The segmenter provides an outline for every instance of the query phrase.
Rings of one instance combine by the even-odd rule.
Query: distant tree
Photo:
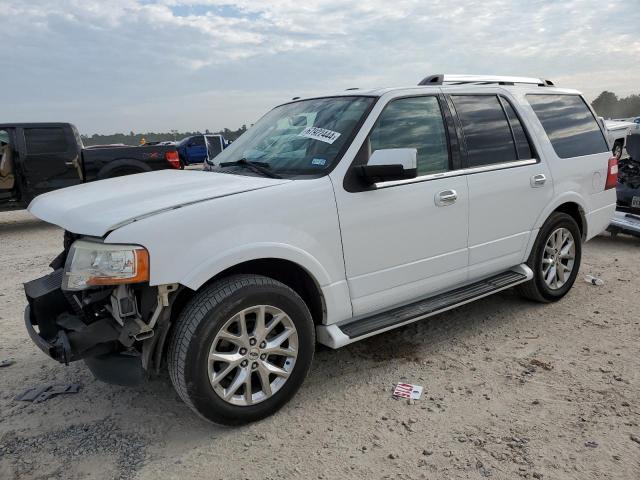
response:
[[[603,91],[592,103],[594,110],[600,115],[604,117],[609,118],[613,117],[617,115],[619,99],[614,93],[607,91]]]
[[[617,97],[614,93],[607,91],[603,91],[592,103],[594,110],[601,116],[607,118],[625,118],[637,116],[640,116],[640,95],[637,94],[622,98]]]
[[[115,144],[138,145],[143,137],[147,142],[168,141],[177,141],[183,138],[203,133],[199,131],[192,131],[180,132],[177,130],[173,129],[168,132],[164,133],[146,132],[137,134],[131,130],[128,134],[118,133],[107,135],[94,134],[90,135],[82,135],[83,144],[87,146],[98,145]],[[242,125],[238,130],[232,130],[225,128],[220,131],[213,133],[222,135],[227,139],[233,141],[237,139],[247,129],[246,125]],[[206,128],[205,133],[211,134],[210,130]]]

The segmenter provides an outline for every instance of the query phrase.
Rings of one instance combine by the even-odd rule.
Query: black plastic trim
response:
[[[477,297],[484,296],[506,287],[520,283],[527,278],[524,274],[512,271],[507,271],[483,280],[410,304],[339,326],[340,330],[351,339],[359,337],[418,318],[426,316],[438,311],[449,308],[469,301]]]

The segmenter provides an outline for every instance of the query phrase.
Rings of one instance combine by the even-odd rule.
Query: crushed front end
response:
[[[146,378],[147,374],[159,368],[163,344],[170,324],[171,300],[178,288],[176,284],[153,286],[148,285],[148,255],[142,247],[104,244],[98,239],[82,239],[66,231],[64,251],[51,263],[54,272],[24,284],[28,304],[25,310],[25,324],[30,337],[41,350],[54,359],[65,364],[82,359],[97,378],[103,381],[123,385],[138,384]]]

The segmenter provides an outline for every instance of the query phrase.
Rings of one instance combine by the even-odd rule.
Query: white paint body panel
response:
[[[269,258],[288,260],[301,266],[310,273],[324,292],[328,316],[333,319],[345,319],[352,314],[345,277],[339,228],[333,189],[329,177],[287,182],[272,187],[245,192],[242,196],[230,195],[168,211],[126,225],[110,233],[104,240],[109,243],[131,243],[143,245],[150,251],[150,283],[154,285],[170,283],[180,283],[195,290],[212,277],[230,267],[251,260]],[[232,180],[238,175],[216,174]]]
[[[412,183],[356,193],[341,191],[337,195],[347,276],[355,315],[362,315],[441,290],[466,280],[467,258],[467,233],[468,199],[466,177],[456,177],[444,179]],[[440,207],[435,205],[434,198],[437,192],[453,188],[458,194],[458,200],[452,205]]]
[[[578,204],[585,217],[588,239],[605,229],[615,209],[615,189],[604,191],[608,153],[570,159],[558,159],[524,94],[536,92],[578,93],[570,90],[527,86],[503,87],[474,85],[451,87],[418,87],[361,92],[343,92],[339,95],[370,94],[379,98],[338,165],[326,177],[304,180],[290,180],[194,171],[161,171],[96,182],[42,195],[31,204],[30,211],[39,218],[79,234],[103,237],[107,243],[136,243],[149,249],[151,285],[179,283],[195,290],[217,274],[239,263],[262,258],[277,258],[292,261],[308,271],[322,292],[326,313],[323,323],[329,325],[380,312],[517,266],[527,258],[541,226],[556,207],[568,201]],[[540,162],[481,172],[460,171],[443,178],[417,179],[365,192],[349,193],[343,186],[345,174],[385,104],[401,96],[457,92],[498,92],[512,99],[535,144]],[[438,191],[453,189],[459,194],[455,204],[437,208],[433,198]],[[542,172],[548,179],[543,188],[531,188],[529,178]],[[332,346],[341,342],[325,341]]]
[[[190,170],[162,170],[113,178],[79,185],[46,193],[33,200],[29,206],[29,211],[35,216],[48,222],[56,224],[74,233],[95,236],[101,236],[118,227],[141,218],[167,210],[211,199],[278,185],[289,181],[258,177],[219,174]]]

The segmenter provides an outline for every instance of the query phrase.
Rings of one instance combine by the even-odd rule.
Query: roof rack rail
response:
[[[544,79],[527,77],[501,76],[479,75],[462,75],[437,74],[430,75],[421,80],[418,85],[422,86],[429,85],[441,85],[445,84],[456,85],[470,84],[485,85],[495,84],[504,85],[526,84],[535,85],[543,87],[549,87],[554,86],[552,81]]]

